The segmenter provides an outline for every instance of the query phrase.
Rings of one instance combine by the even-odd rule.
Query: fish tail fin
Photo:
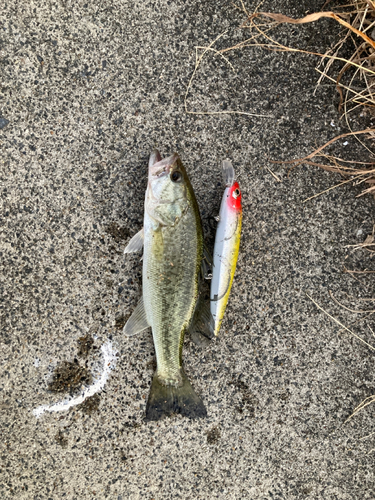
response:
[[[202,400],[195,392],[184,372],[181,369],[182,385],[178,386],[166,385],[160,379],[156,373],[154,376],[146,408],[146,420],[158,420],[165,416],[169,416],[175,413],[179,413],[190,418],[198,418],[207,416],[207,412]]]

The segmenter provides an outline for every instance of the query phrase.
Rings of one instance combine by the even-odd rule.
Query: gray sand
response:
[[[343,426],[359,402],[375,393],[373,352],[325,316],[306,296],[306,292],[339,320],[350,325],[363,316],[348,312],[333,302],[328,291],[352,309],[370,309],[372,304],[346,297],[370,298],[373,294],[372,276],[353,278],[342,269],[375,269],[370,253],[345,247],[361,242],[373,230],[375,201],[368,197],[356,198],[363,188],[345,185],[303,204],[305,199],[342,181],[340,177],[309,166],[299,167],[288,177],[285,167],[269,163],[268,158],[287,160],[309,154],[314,147],[347,130],[337,111],[338,95],[328,80],[315,93],[317,57],[249,49],[228,54],[236,74],[219,57],[207,56],[199,70],[188,99],[190,110],[237,110],[272,115],[272,119],[243,116],[192,116],[184,112],[184,95],[195,61],[194,47],[207,44],[228,28],[218,48],[243,41],[245,34],[235,29],[245,18],[228,0],[192,2],[162,0],[133,2],[127,0],[28,2],[5,0],[0,11],[1,291],[1,450],[0,497],[6,499],[244,499],[374,499],[374,436],[360,440],[375,431],[375,403]],[[206,348],[198,348],[186,337],[184,353],[185,371],[208,408],[208,419],[192,421],[178,416],[155,423],[144,423],[145,405],[154,368],[154,351],[150,330],[128,340],[120,331],[141,295],[141,257],[122,255],[128,239],[141,228],[148,156],[155,145],[165,155],[178,150],[196,191],[208,243],[213,244],[214,224],[223,189],[220,170],[222,159],[229,158],[240,175],[244,210],[243,233],[236,277],[220,337]],[[67,397],[74,385],[80,387],[81,373],[97,378],[102,365],[101,346],[109,340],[118,353],[117,362],[101,395],[65,413],[45,413],[37,420],[31,411],[40,405],[56,403]],[[281,26],[273,33],[283,42],[321,52],[338,42],[340,29],[332,20],[304,26]],[[261,8],[297,17],[321,8],[322,1],[284,0],[278,3],[267,1]],[[329,151],[366,161],[369,156],[352,141],[346,145]],[[354,331],[374,344],[372,317],[353,326]],[[358,113],[353,115],[352,127],[365,128],[371,121]],[[55,367],[71,367],[58,378],[52,381]],[[278,183],[266,166],[283,181]]]

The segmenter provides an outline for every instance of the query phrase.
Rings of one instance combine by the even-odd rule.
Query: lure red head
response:
[[[241,211],[242,209],[241,199],[242,197],[238,182],[234,182],[232,186],[229,189],[227,200],[227,202],[230,208],[234,209],[237,211]]]

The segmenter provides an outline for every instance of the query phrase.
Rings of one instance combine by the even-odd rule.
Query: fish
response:
[[[176,413],[192,418],[206,417],[207,412],[202,400],[195,392],[183,369],[182,352],[185,332],[194,329],[194,325],[200,322],[209,309],[199,306],[199,292],[202,261],[204,254],[204,245],[201,218],[194,191],[182,162],[177,153],[162,160],[159,151],[154,151],[149,158],[148,181],[145,198],[144,221],[143,227],[129,242],[124,253],[143,250],[142,297],[123,330],[126,335],[131,336],[151,326],[156,355],[157,367],[152,382],[146,408],[146,420],[157,420]]]
[[[235,175],[232,163],[224,160],[222,169],[224,181],[226,187],[222,198],[215,238],[212,275],[210,290],[210,309],[215,323],[214,330],[214,335],[218,335],[226,309],[235,273],[239,251],[240,243],[242,220],[242,194],[238,183],[235,179]]]

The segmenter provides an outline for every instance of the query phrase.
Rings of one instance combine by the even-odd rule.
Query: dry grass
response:
[[[365,108],[370,114],[375,114],[375,40],[375,2],[371,0],[355,0],[347,6],[347,12],[343,13],[326,12],[314,13],[300,19],[293,19],[281,14],[258,12],[249,14],[242,4],[241,8],[248,15],[243,27],[262,36],[268,42],[260,45],[273,50],[303,52],[321,56],[320,65],[316,68],[320,75],[318,84],[325,78],[334,82],[340,95],[339,109],[342,113],[350,132],[336,137],[314,151],[306,157],[288,162],[296,166],[302,164],[307,164],[319,167],[329,171],[338,173],[347,180],[329,189],[334,188],[351,181],[355,185],[364,184],[368,186],[359,196],[367,194],[375,194],[375,171],[374,152],[362,141],[361,137],[375,139],[375,129],[352,131],[348,115],[360,106]],[[271,28],[280,23],[300,24],[317,22],[322,18],[330,18],[341,24],[347,31],[336,46],[324,54],[320,54],[284,46],[271,38],[268,33]],[[359,162],[355,159],[346,160],[324,153],[325,148],[339,139],[354,136],[364,146],[370,157],[370,162]],[[339,52],[349,40],[354,44],[354,51],[351,57],[347,59],[340,57]],[[344,64],[335,79],[329,75],[329,71],[334,61],[340,61]],[[348,84],[342,83],[343,78],[350,68],[352,70]],[[275,22],[265,26],[260,21],[265,18],[270,19]],[[354,84],[358,79],[362,84],[363,89],[359,89]],[[244,46],[253,41],[253,37],[244,42]],[[325,62],[323,71],[318,67]],[[318,193],[306,201],[323,193]],[[317,157],[319,161],[311,161]]]
[[[272,118],[268,115],[256,115],[250,112],[230,111],[192,111],[188,109],[187,99],[200,64],[205,56],[210,53],[222,58],[234,72],[233,66],[226,57],[226,53],[251,47],[275,51],[302,53],[319,56],[320,61],[316,69],[320,75],[317,86],[326,78],[334,83],[340,95],[339,108],[350,132],[334,138],[305,157],[288,162],[294,167],[304,163],[330,171],[338,173],[346,180],[329,189],[337,187],[348,182],[358,185],[364,184],[366,187],[359,196],[370,194],[375,195],[375,153],[362,139],[375,140],[375,129],[370,128],[353,132],[348,115],[359,107],[375,116],[375,0],[354,0],[345,6],[345,12],[337,13],[331,11],[314,13],[300,19],[293,19],[278,13],[260,12],[256,9],[253,13],[248,12],[242,0],[240,5],[234,5],[247,17],[239,28],[247,31],[249,35],[245,40],[237,44],[217,50],[214,46],[227,32],[222,33],[206,47],[195,47],[196,55],[195,66],[185,94],[185,111],[190,114],[239,114],[251,116],[265,116]],[[323,18],[333,19],[346,29],[335,47],[323,54],[286,46],[271,37],[270,32],[282,22],[296,25],[317,22]],[[354,137],[367,150],[368,162],[361,162],[354,158],[347,160],[324,153],[327,146],[344,137]],[[354,52],[350,58],[341,57],[340,53],[348,42],[353,42]],[[333,76],[329,74],[334,61],[341,63],[342,67],[338,74]],[[348,82],[343,84],[344,74]],[[313,198],[323,193],[317,193]]]

